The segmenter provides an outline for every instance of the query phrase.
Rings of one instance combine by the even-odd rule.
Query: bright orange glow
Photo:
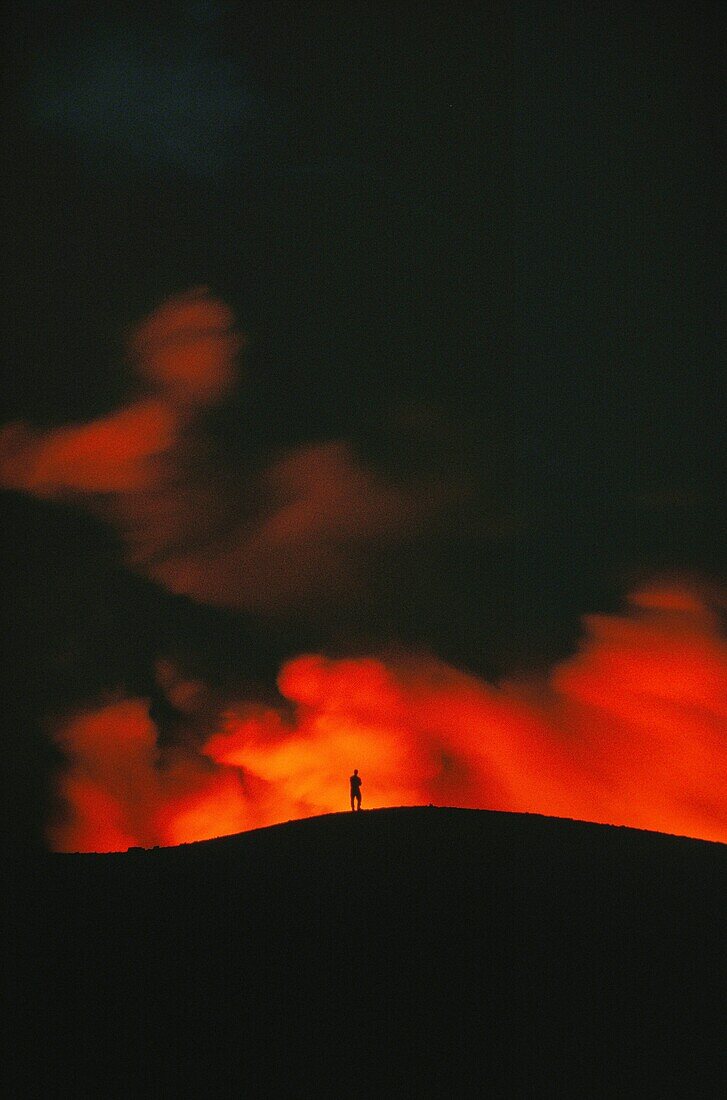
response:
[[[428,802],[576,817],[727,841],[726,767],[727,682],[725,646],[701,585],[673,578],[644,585],[632,595],[627,615],[588,617],[581,651],[538,680],[492,685],[428,657],[338,659],[303,654],[281,668],[278,685],[286,706],[262,711],[245,700],[231,700],[211,737],[212,693],[201,680],[186,677],[160,655],[156,670],[158,687],[186,721],[197,748],[159,749],[147,699],[115,699],[68,717],[55,734],[68,762],[57,784],[66,812],[50,829],[51,844],[61,850],[114,850],[132,845],[174,844],[348,807],[348,778],[354,766],[362,772],[364,808]],[[451,486],[399,484],[361,463],[352,448],[342,441],[315,442],[269,457],[265,468],[252,474],[245,494],[206,457],[205,415],[235,384],[237,354],[244,343],[229,307],[200,288],[166,301],[129,334],[128,351],[137,371],[137,391],[125,407],[93,421],[39,433],[20,423],[0,429],[0,485],[50,499],[75,495],[117,527],[126,550],[126,564],[169,589],[201,603],[268,614],[321,608],[365,588],[367,565],[388,542],[407,538],[440,508]]]
[[[429,803],[540,813],[657,830],[727,842],[727,800],[723,780],[727,758],[727,651],[712,614],[695,594],[685,589],[662,600],[646,600],[637,592],[628,615],[590,617],[581,651],[540,681],[493,686],[431,658],[330,660],[316,655],[299,656],[280,669],[279,690],[293,707],[293,717],[241,702],[231,703],[218,728],[198,753],[158,751],[145,700],[119,700],[71,718],[56,735],[69,760],[59,787],[69,812],[51,831],[52,845],[59,850],[111,850],[135,844],[173,844],[348,808],[348,776],[355,765],[362,772],[364,808]]]

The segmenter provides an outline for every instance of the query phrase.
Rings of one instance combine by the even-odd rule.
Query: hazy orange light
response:
[[[55,848],[89,850],[149,843],[172,844],[347,808],[347,778],[355,765],[363,775],[363,808],[430,802],[564,816],[690,835],[727,842],[727,797],[720,779],[727,763],[727,651],[709,610],[686,591],[666,607],[639,604],[625,616],[592,616],[582,650],[539,682],[493,686],[430,658],[332,660],[316,655],[301,655],[280,669],[279,689],[294,707],[293,716],[239,702],[231,704],[218,729],[195,754],[183,749],[159,757],[145,700],[124,700],[75,716],[57,734],[70,760],[59,787],[70,812],[51,834]]]

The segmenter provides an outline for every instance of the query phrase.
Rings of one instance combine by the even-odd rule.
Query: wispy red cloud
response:
[[[360,462],[349,444],[339,441],[311,444],[268,457],[266,464],[240,478],[222,477],[211,467],[204,430],[205,411],[224,400],[238,380],[238,355],[245,343],[230,309],[201,288],[164,303],[129,335],[128,352],[141,386],[141,393],[126,406],[100,419],[41,433],[24,424],[8,424],[0,433],[0,485],[44,498],[72,498],[99,512],[117,528],[126,548],[126,564],[174,591],[206,604],[266,612],[286,611],[313,603],[317,597],[355,586],[365,573],[363,562],[378,544],[394,541],[417,529],[442,501],[441,486],[414,487],[395,483]]]
[[[309,606],[316,598],[330,599],[363,579],[366,558],[378,545],[393,541],[417,529],[432,509],[433,495],[394,485],[358,463],[349,445],[338,442],[297,448],[276,458],[260,476],[259,484],[264,505],[255,516],[210,539],[205,545],[166,554],[148,566],[149,575],[174,591],[210,604],[264,612]]]

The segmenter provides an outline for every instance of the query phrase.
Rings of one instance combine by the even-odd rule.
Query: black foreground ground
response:
[[[439,808],[404,808],[326,816],[173,849],[136,850],[114,855],[43,855],[6,862],[4,895],[9,925],[5,955],[8,1096],[157,1097],[537,1096],[716,1096],[725,1094],[725,913],[727,846],[651,833],[534,816]]]

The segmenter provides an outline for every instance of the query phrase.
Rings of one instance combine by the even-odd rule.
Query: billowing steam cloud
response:
[[[135,845],[174,844],[346,808],[347,776],[356,765],[364,778],[364,807],[433,803],[558,815],[727,841],[727,794],[721,781],[727,762],[727,652],[711,610],[690,590],[653,589],[636,592],[627,615],[589,617],[581,653],[556,667],[547,679],[493,686],[433,659],[409,655],[333,660],[309,654],[288,662],[279,673],[281,707],[265,709],[239,701],[230,704],[199,750],[158,750],[146,699],[117,700],[70,718],[55,734],[69,762],[60,784],[68,812],[52,831],[52,846],[62,850],[113,850]],[[170,678],[178,705],[191,714],[203,706],[203,684]]]
[[[365,807],[431,802],[574,817],[727,841],[727,799],[723,780],[727,758],[727,653],[708,599],[686,586],[640,589],[626,614],[587,618],[582,651],[539,679],[493,686],[430,657],[396,653],[353,659],[303,655],[285,664],[279,675],[280,706],[264,708],[243,698],[220,703],[201,678],[192,679],[167,660],[157,662],[157,687],[191,733],[174,744],[158,736],[148,699],[115,697],[68,715],[52,732],[67,761],[58,783],[65,811],[50,828],[50,844],[59,850],[118,850],[133,845],[176,844],[346,807],[346,777],[355,765],[363,773]],[[407,537],[440,505],[436,494],[398,485],[362,465],[344,442],[324,443],[273,456],[262,471],[252,472],[245,490],[220,475],[205,455],[204,417],[235,385],[241,340],[229,309],[201,288],[166,303],[135,330],[128,343],[142,390],[126,407],[96,421],[39,434],[22,424],[8,425],[0,435],[0,485],[48,498],[73,498],[103,513],[121,533],[129,566],[173,590],[205,603],[267,613],[304,607],[322,596],[328,601],[356,583],[358,572],[382,542]]]
[[[430,486],[425,491],[392,483],[359,463],[348,444],[338,441],[307,446],[273,457],[263,471],[251,471],[244,488],[215,472],[207,458],[203,422],[204,412],[224,399],[237,379],[236,358],[245,341],[235,330],[232,312],[202,288],[164,303],[130,335],[129,352],[145,392],[121,410],[95,421],[40,434],[23,424],[8,424],[0,434],[0,487],[24,490],[42,498],[78,498],[113,522],[125,542],[128,564],[175,592],[207,604],[264,612],[309,606],[318,597],[345,590],[359,580],[361,562],[372,547],[414,531],[438,503],[438,492]]]

